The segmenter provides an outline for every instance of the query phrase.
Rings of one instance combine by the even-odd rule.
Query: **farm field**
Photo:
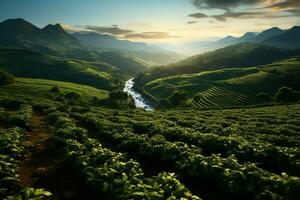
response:
[[[299,78],[299,58],[292,58],[273,63],[268,65],[244,68],[233,68],[189,74],[182,74],[156,79],[145,83],[143,87],[144,91],[154,97],[157,101],[161,99],[169,98],[176,91],[183,91],[187,92],[189,98],[188,103],[193,106],[199,108],[218,108],[234,106],[243,106],[259,104],[266,102],[266,100],[259,97],[260,92],[270,96],[274,95],[280,87],[288,86],[300,91]]]
[[[107,1],[53,0],[35,1],[14,0],[0,2],[0,200],[300,200],[300,7],[299,0],[214,1],[210,0],[159,0],[145,1],[137,0]]]
[[[1,91],[2,95],[7,94],[12,95],[19,95],[24,97],[39,98],[39,97],[43,98],[47,98],[47,94],[51,93],[50,90],[54,87],[60,88],[61,92],[65,94],[71,92],[75,92],[80,94],[83,100],[90,101],[94,96],[100,99],[104,99],[108,97],[108,91],[104,90],[97,89],[90,86],[82,85],[66,82],[57,81],[40,79],[18,78],[16,78],[16,83],[8,85],[1,86]]]
[[[11,200],[13,194],[23,195],[28,193],[33,197],[48,198],[52,197],[57,198],[75,199],[77,186],[71,189],[55,185],[52,180],[58,172],[63,174],[70,170],[69,175],[79,174],[81,179],[67,178],[81,187],[82,198],[99,199],[99,195],[105,199],[213,199],[287,199],[294,200],[299,195],[300,181],[299,149],[300,143],[299,133],[300,129],[300,104],[257,108],[196,110],[192,109],[184,110],[155,111],[151,112],[140,110],[118,110],[87,106],[78,104],[68,105],[61,102],[43,101],[41,106],[25,100],[18,103],[18,99],[7,99],[1,95],[0,114],[1,144],[9,144],[12,139],[17,142],[19,147],[1,145],[1,161],[7,172],[1,174],[1,196]],[[41,153],[47,160],[51,158],[59,161],[52,163],[40,161],[38,166],[31,164],[38,169],[43,168],[43,173],[33,170],[34,178],[26,178],[23,173],[26,158],[26,152],[31,151],[43,152],[43,149],[49,151],[55,151],[57,154]],[[14,177],[14,187],[7,188],[4,183]],[[37,136],[43,139],[35,139],[31,136],[38,129],[45,133]],[[35,163],[37,158],[34,153],[29,163]],[[70,196],[66,195],[67,190]],[[28,146],[30,142],[34,144]]]

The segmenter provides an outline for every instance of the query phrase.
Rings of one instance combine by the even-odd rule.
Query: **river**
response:
[[[128,94],[134,99],[135,105],[137,108],[141,108],[149,111],[154,110],[154,109],[145,98],[142,97],[140,93],[136,92],[133,88],[134,84],[134,78],[133,78],[126,81],[125,86],[123,90],[125,92]]]

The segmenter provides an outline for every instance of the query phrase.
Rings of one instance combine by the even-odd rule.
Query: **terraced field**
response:
[[[300,135],[300,104],[268,107],[232,109],[209,109],[205,110],[191,109],[173,109],[165,111],[148,111],[137,109],[108,109],[85,102],[68,100],[64,94],[74,90],[87,100],[98,90],[88,87],[54,81],[27,79],[17,79],[17,83],[0,87],[0,163],[3,170],[0,170],[0,199],[17,199],[26,194],[30,196],[21,199],[67,199],[105,199],[112,200],[139,199],[164,200],[168,199],[209,200],[224,199],[241,200],[253,200],[278,199],[295,200],[300,194],[300,165],[299,160]],[[199,103],[201,107],[211,107],[225,102],[224,97],[217,94],[228,94],[227,101],[234,95],[236,104],[250,99],[221,87],[213,86],[202,93],[209,97]],[[60,87],[60,99],[52,98],[48,89],[55,85]]]
[[[1,86],[1,88],[0,93],[5,94],[22,95],[26,95],[34,97],[46,97],[52,87],[59,87],[62,93],[67,94],[65,93],[74,92],[79,93],[81,96],[85,101],[89,101],[94,97],[96,97],[100,99],[104,99],[108,97],[108,91],[102,90],[97,89],[93,87],[82,85],[66,82],[55,81],[49,80],[38,79],[20,78],[16,78],[16,83],[11,85]]]
[[[182,90],[187,92],[189,96],[188,103],[199,108],[219,107],[238,106],[242,106],[263,103],[264,100],[257,97],[258,94],[263,93],[267,93],[271,96],[281,87],[286,86],[291,87],[297,90],[300,90],[300,85],[299,81],[300,73],[300,58],[294,58],[285,60],[268,65],[246,68],[237,68],[209,71],[193,74],[184,74],[157,79],[147,82],[144,86],[144,90],[156,98],[157,100],[170,97],[175,91]]]

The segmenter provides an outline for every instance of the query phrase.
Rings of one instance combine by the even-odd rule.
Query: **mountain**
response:
[[[261,42],[265,40],[281,33],[284,32],[284,31],[277,27],[273,27],[273,28],[268,29],[258,34],[253,40],[255,42]]]
[[[42,29],[41,29],[26,21],[23,19],[20,18],[16,19],[12,19],[6,20],[0,23],[0,38],[1,36],[0,43],[1,47],[14,47],[18,46],[23,47],[31,47],[44,46],[46,49],[48,46],[53,47],[67,47],[78,46],[79,44],[78,40],[74,37],[65,32],[63,28],[59,24],[53,25],[48,25]]]
[[[42,29],[42,33],[45,39],[49,41],[50,42],[58,42],[64,44],[74,44],[78,45],[79,43],[77,39],[71,35],[66,32],[62,27],[60,24],[52,25],[50,24],[48,25]]]
[[[232,45],[240,43],[252,41],[251,40],[256,37],[256,34],[252,32],[248,32],[246,33],[240,37],[234,37],[230,35],[215,41],[201,41],[191,42],[186,44],[180,45],[182,46],[177,47],[178,51],[187,53],[192,54],[196,54],[203,53],[207,52],[226,47]]]
[[[233,39],[233,43],[239,43],[252,41],[256,36],[256,34],[252,32],[248,32],[246,33],[242,36],[234,40]]]
[[[126,40],[120,40],[112,36],[106,34],[88,33],[80,33],[78,32],[73,34],[74,38],[75,37],[85,46],[103,49],[122,50],[138,51],[141,50],[145,51],[148,50],[157,50],[157,48],[150,47],[150,46],[145,43],[137,42],[133,42]]]
[[[211,51],[222,48],[232,45],[247,42],[266,45],[274,47],[290,49],[300,49],[300,43],[299,39],[300,31],[299,32],[300,27],[296,26],[288,30],[282,30],[277,27],[273,27],[269,29],[263,31],[259,33],[249,32],[246,33],[240,37],[227,36],[224,38],[214,41],[200,41],[192,42],[178,46],[178,47],[174,48],[181,52],[182,51],[192,54],[197,54],[206,52]]]
[[[112,49],[106,50],[91,49],[81,45],[79,41],[74,36],[67,33],[60,24],[51,25],[50,24],[41,29],[28,22],[23,19],[9,19],[0,23],[0,44],[1,48],[17,48],[27,50],[57,57],[62,57],[71,59],[84,60],[91,62],[101,63],[100,64],[104,63],[112,66],[124,73],[131,75],[144,71],[154,65],[158,65],[156,62],[150,61],[161,58],[158,56],[153,56],[151,51],[147,55],[141,51],[137,51],[140,56],[135,55],[134,53],[121,51],[118,52]],[[112,41],[115,41],[115,47],[121,42],[113,38],[109,38],[108,36],[102,36],[108,38]],[[141,47],[148,45],[141,43],[135,43]],[[171,56],[167,57],[165,53],[164,59],[169,61]],[[148,57],[153,59],[146,60],[147,56]],[[126,43],[131,44],[128,40]],[[169,64],[170,62],[162,64]]]
[[[88,85],[101,89],[110,90],[114,88],[115,86],[109,67],[107,67],[107,64],[102,64],[102,68],[100,71],[100,62],[97,67],[96,63],[91,63],[82,61],[60,58],[39,53],[27,50],[19,49],[0,49],[0,68],[13,75],[19,77],[34,78],[38,78],[62,81],[77,83],[81,84]],[[106,68],[106,73],[103,69]]]
[[[164,65],[176,62],[183,58],[185,56],[169,51],[167,51],[161,48],[148,45],[148,44],[140,42],[134,42],[126,40],[122,40],[106,34],[90,33],[81,33],[77,32],[72,35],[77,38],[81,43],[84,46],[88,48],[93,48],[105,50],[123,51],[130,53],[139,57],[147,61],[151,62],[155,65]]]
[[[166,77],[172,75],[195,73],[214,70],[230,68],[237,68],[250,67],[272,63],[272,62],[300,55],[300,50],[289,50],[281,49],[273,47],[250,43],[243,43],[230,46],[210,52],[193,56],[189,58],[183,60],[175,64],[150,70],[150,72],[144,74],[141,82],[147,82],[159,78]]]
[[[263,45],[264,44],[280,48],[293,49],[300,49],[300,26],[294,26],[294,27],[286,31],[282,32],[282,33],[269,38],[263,41]]]
[[[207,70],[228,68],[243,67],[255,66],[259,65],[266,64],[282,59],[297,55],[300,55],[300,50],[286,50],[257,44],[249,43],[243,43],[230,46],[210,52],[194,56],[179,62],[173,65],[181,68],[188,67],[184,70],[200,71]]]

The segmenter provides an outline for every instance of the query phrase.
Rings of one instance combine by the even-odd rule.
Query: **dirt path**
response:
[[[76,200],[93,199],[94,194],[85,187],[84,181],[64,159],[63,156],[63,147],[54,140],[53,137],[51,128],[46,124],[43,116],[34,115],[32,119],[32,130],[25,135],[24,145],[29,151],[23,163],[21,163],[19,172],[21,185],[25,187],[43,188],[49,191],[54,195],[53,199],[66,200],[72,199]]]

